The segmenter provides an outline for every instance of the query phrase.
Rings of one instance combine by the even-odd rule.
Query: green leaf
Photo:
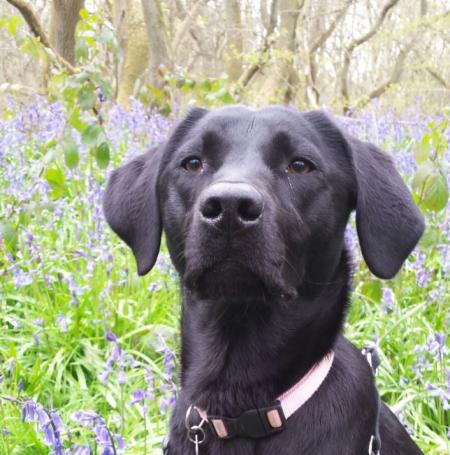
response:
[[[210,80],[208,78],[201,83],[201,88],[206,91],[208,92],[211,91],[212,85]]]
[[[77,131],[82,132],[87,128],[87,124],[80,118],[80,110],[78,106],[73,109],[73,110],[68,119],[69,122]]]
[[[424,188],[422,193],[422,197],[421,204],[426,208],[433,211],[438,212],[446,207],[449,197],[449,193],[447,180],[443,174],[439,172],[437,172],[427,177],[425,181]]]
[[[91,84],[86,84],[78,93],[78,101],[80,105],[83,110],[88,110],[92,109],[95,104],[96,100],[95,87]]]
[[[85,20],[89,17],[89,12],[84,8],[80,10],[79,14],[82,19]]]
[[[424,188],[425,183],[427,178],[434,173],[435,169],[431,161],[428,160],[420,164],[413,178],[412,185],[413,190],[420,196]]]
[[[71,105],[75,104],[77,97],[77,89],[67,84],[64,88],[62,92],[63,98]]]
[[[229,91],[224,88],[222,88],[222,89],[218,91],[216,95],[218,99],[224,103],[225,104],[231,104],[235,101],[234,100]]]
[[[49,151],[54,148],[57,144],[55,137],[44,144],[40,145],[39,148],[39,153],[40,155],[44,155]]]
[[[417,145],[415,155],[416,160],[418,164],[422,163],[428,159],[430,158],[431,154],[430,139],[430,135],[427,133],[425,133],[422,138],[420,142]]]
[[[212,82],[211,89],[212,92],[216,92],[220,90],[221,86],[221,81],[216,79],[216,80]]]
[[[427,249],[433,247],[439,243],[440,236],[440,232],[436,228],[428,227],[427,228],[424,233],[419,242],[420,246]]]
[[[448,143],[447,145],[447,140],[444,133],[439,131],[440,130],[436,129],[432,132],[431,140],[432,138],[432,145],[438,156],[443,157],[447,149]]]
[[[45,173],[45,177],[50,186],[64,185],[64,175],[60,168],[49,168]]]
[[[14,253],[17,248],[18,236],[17,231],[12,225],[5,222],[0,221],[0,238],[3,242],[7,249],[10,253]]]
[[[13,36],[16,35],[18,26],[22,24],[22,20],[20,17],[16,16],[12,16],[6,20],[7,24],[7,31],[9,36]]]
[[[108,99],[112,99],[113,97],[113,89],[111,85],[108,81],[103,80],[99,82],[99,84],[100,88],[104,96]]]
[[[72,169],[77,167],[79,160],[79,154],[78,150],[77,145],[74,140],[71,136],[67,136],[63,141],[63,147],[65,162],[68,168]]]
[[[82,141],[85,146],[89,149],[95,147],[101,143],[104,139],[104,134],[102,128],[97,124],[92,124],[87,127],[82,133]]]
[[[160,89],[154,86],[149,86],[149,89],[156,103],[161,104],[162,104],[166,96],[163,90]]]
[[[105,142],[104,142],[98,146],[95,153],[96,162],[101,169],[105,169],[108,165],[110,160],[110,150],[109,145]]]
[[[82,39],[78,39],[76,43],[75,50],[76,60],[82,59],[88,59],[89,55],[89,49],[84,40]]]
[[[63,196],[66,192],[65,181],[64,175],[61,169],[57,168],[49,168],[45,173],[45,178],[52,190],[51,194],[52,198],[57,199]]]

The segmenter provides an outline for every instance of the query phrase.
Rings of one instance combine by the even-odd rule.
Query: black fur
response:
[[[332,348],[335,352],[335,361],[329,375],[316,394],[288,420],[286,430],[261,440],[239,438],[223,441],[208,434],[207,442],[201,446],[201,455],[307,455],[366,455],[376,416],[376,397],[371,370],[361,353],[340,334],[348,303],[351,272],[343,238],[350,212],[356,210],[358,235],[365,260],[373,273],[383,279],[394,276],[424,231],[423,218],[389,158],[373,146],[348,137],[322,112],[299,113],[293,109],[273,106],[256,111],[238,105],[211,112],[195,109],[180,123],[166,143],[114,172],[108,186],[104,206],[106,217],[112,228],[134,250],[140,275],[150,271],[158,252],[162,225],[165,232],[171,257],[183,283],[181,392],[172,416],[170,436],[170,455],[194,454],[194,447],[187,439],[184,423],[186,409],[191,403],[204,408],[212,414],[234,417],[249,409],[270,405],[276,397],[296,382]],[[381,415],[382,455],[412,455],[422,453],[386,406],[382,404]],[[259,218],[241,219],[240,212],[251,213],[255,190],[264,199],[263,210]],[[289,163],[299,159],[309,160],[311,172],[302,174],[293,173]],[[203,160],[203,170],[187,171],[182,164],[192,155]],[[200,204],[210,197],[213,216],[204,216]],[[213,210],[218,198],[220,207],[216,216]]]

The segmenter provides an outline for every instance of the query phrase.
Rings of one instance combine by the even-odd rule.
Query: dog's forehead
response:
[[[216,110],[209,113],[205,116],[199,124],[197,133],[202,134],[215,134],[226,137],[229,139],[238,139],[256,137],[267,139],[280,133],[292,136],[298,135],[301,132],[308,133],[308,124],[298,111],[289,108],[280,106],[271,106],[260,109],[253,109],[242,106],[233,106]]]

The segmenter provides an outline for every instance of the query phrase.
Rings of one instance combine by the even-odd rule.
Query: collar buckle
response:
[[[268,407],[252,409],[242,413],[239,417],[235,418],[208,415],[208,421],[215,435],[220,439],[227,439],[235,437],[242,437],[255,439],[265,437],[283,430],[285,428],[286,418],[282,408],[280,402],[277,402],[273,405]]]

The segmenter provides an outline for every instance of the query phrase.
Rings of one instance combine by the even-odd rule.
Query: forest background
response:
[[[425,452],[434,455],[450,454],[449,433],[450,369],[448,363],[450,236],[449,184],[450,100],[450,6],[447,0],[33,0],[0,0],[0,455],[50,454],[158,454],[177,392],[179,359],[179,284],[164,245],[155,268],[148,277],[137,279],[132,255],[107,228],[100,207],[106,179],[110,170],[166,138],[177,119],[192,105],[214,108],[236,103],[258,106],[275,103],[291,105],[301,110],[326,109],[349,133],[374,143],[391,154],[427,220],[427,232],[397,277],[386,282],[373,278],[362,261],[353,223],[347,229],[347,243],[353,252],[356,272],[352,304],[345,333],[356,344],[376,343],[383,362],[377,380],[380,392]]]

